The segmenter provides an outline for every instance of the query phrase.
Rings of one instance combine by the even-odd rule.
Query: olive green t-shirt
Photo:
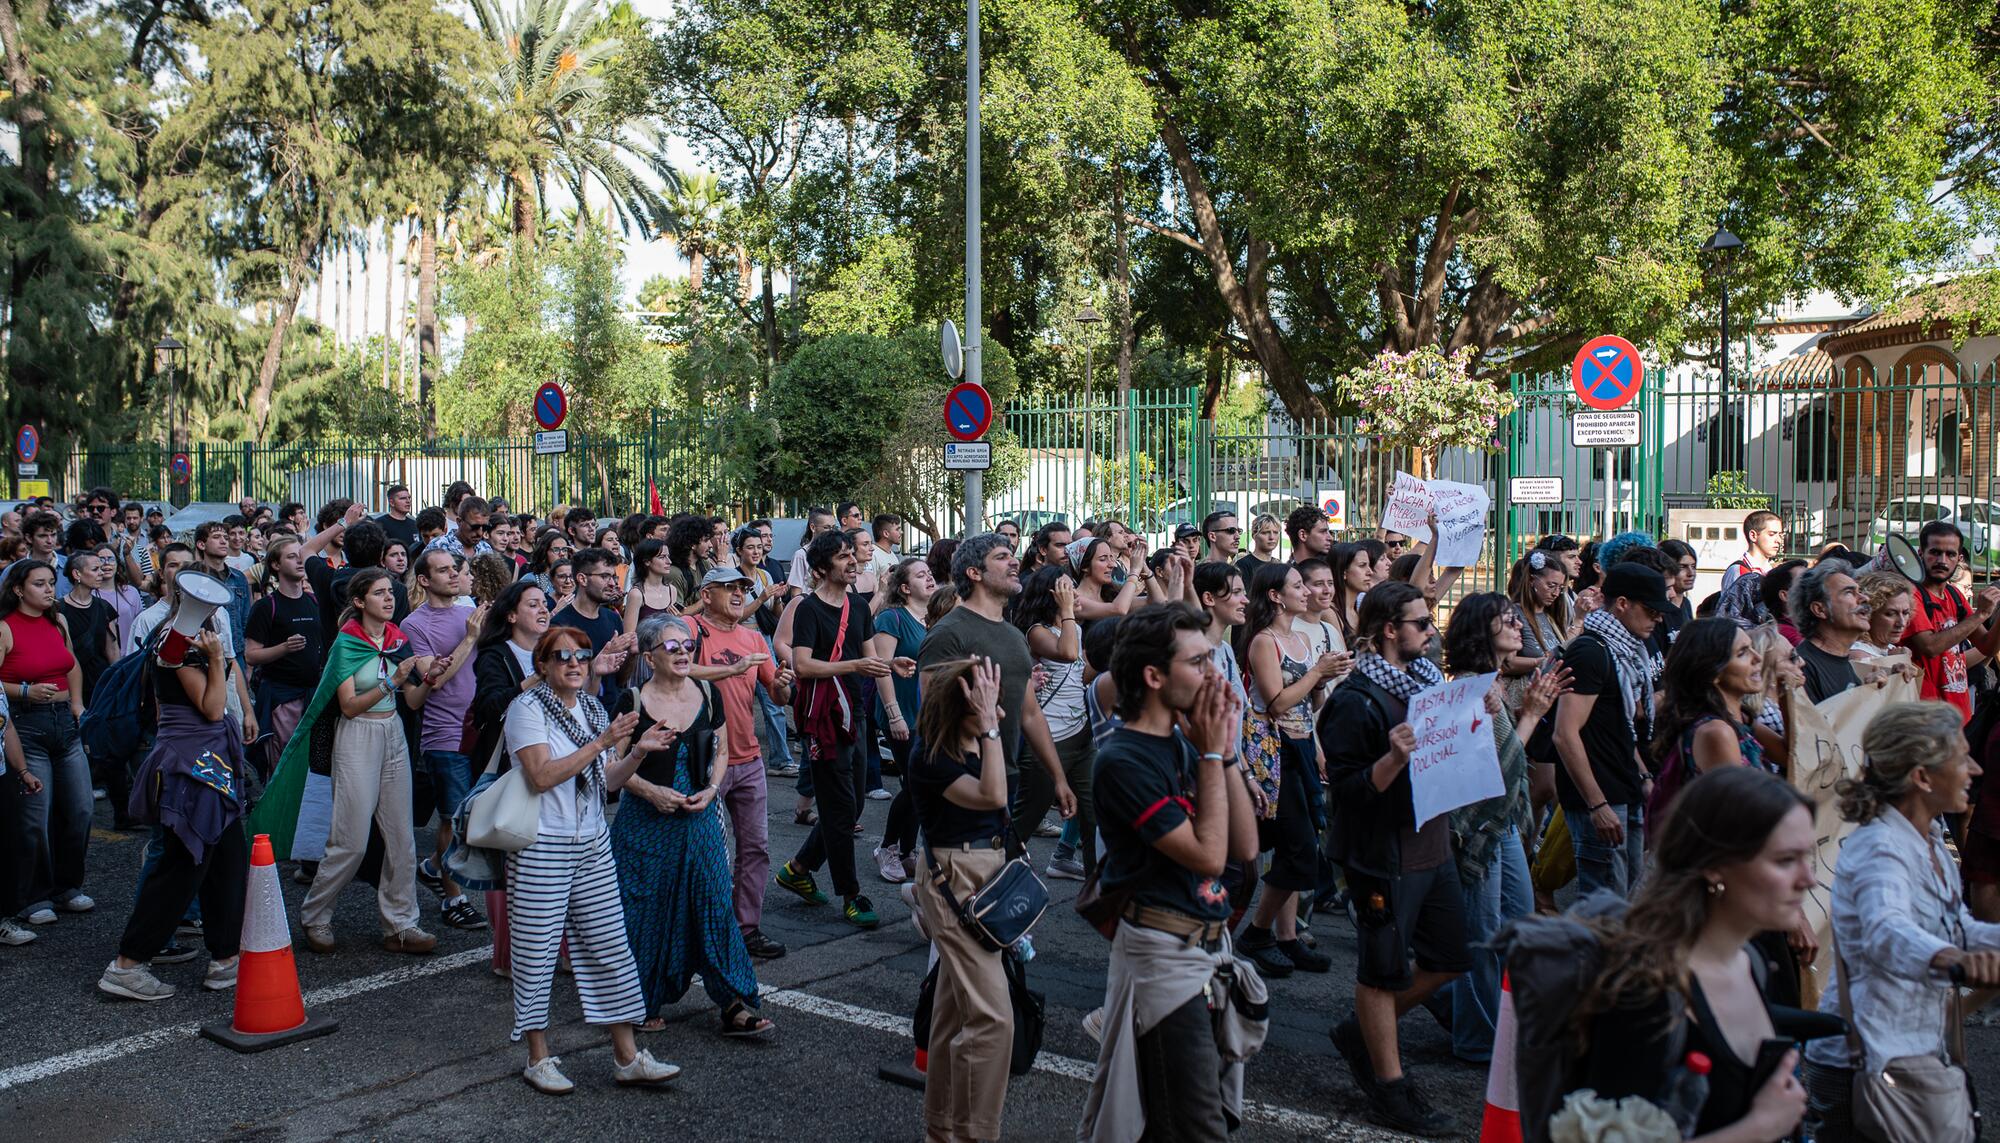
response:
[[[1027,687],[1034,663],[1025,635],[1010,623],[989,621],[963,604],[955,607],[926,633],[919,655],[920,675],[936,665],[977,655],[991,658],[1001,672],[1002,741],[1003,755],[1012,766],[1020,743],[1020,728]]]

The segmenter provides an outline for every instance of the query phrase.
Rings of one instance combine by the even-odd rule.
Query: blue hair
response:
[[[1641,548],[1650,548],[1656,546],[1652,535],[1641,531],[1627,531],[1615,535],[1601,544],[1597,553],[1598,566],[1607,570],[1626,560],[1631,551]]]

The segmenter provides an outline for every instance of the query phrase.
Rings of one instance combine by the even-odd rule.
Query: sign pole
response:
[[[1615,463],[1622,450],[1612,449],[1604,452],[1605,460],[1603,539],[1608,541],[1615,532],[1614,517],[1614,502],[1616,478],[1615,473]]]
[[[965,199],[966,232],[965,381],[982,386],[981,265],[980,66],[980,24],[978,0],[967,0],[966,45],[966,176]],[[964,535],[969,537],[983,531],[983,471],[966,471],[963,478],[964,510]]]

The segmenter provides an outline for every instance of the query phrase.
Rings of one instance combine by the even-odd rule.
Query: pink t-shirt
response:
[[[420,750],[458,752],[462,747],[465,719],[475,692],[473,663],[467,662],[448,680],[430,694],[420,711]],[[414,653],[421,656],[439,656],[454,652],[464,637],[473,609],[467,606],[434,607],[427,604],[412,610],[399,626],[409,640]]]
[[[701,665],[730,666],[753,654],[766,656],[755,670],[710,683],[721,701],[727,733],[727,761],[729,765],[743,765],[757,760],[759,756],[753,709],[756,684],[760,682],[768,689],[776,686],[777,670],[762,635],[753,624],[740,623],[726,631],[700,616],[690,617],[702,646],[696,661]]]

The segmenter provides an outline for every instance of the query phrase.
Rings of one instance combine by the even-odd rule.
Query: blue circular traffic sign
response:
[[[175,452],[170,459],[170,471],[177,481],[184,482],[188,479],[192,471],[192,462],[189,454],[182,452]]]
[[[545,382],[537,391],[533,404],[533,411],[536,422],[542,429],[552,431],[559,428],[566,416],[567,410],[567,401],[565,393],[559,385],[553,382]]]
[[[1573,359],[1571,378],[1573,389],[1583,403],[1596,411],[1611,411],[1621,408],[1638,396],[1643,382],[1644,370],[1637,348],[1628,341],[1615,335],[1604,335],[1586,342]]]
[[[990,427],[994,413],[991,396],[982,386],[969,382],[961,382],[950,390],[945,401],[944,416],[947,430],[955,440],[968,442],[980,440]]]
[[[38,455],[40,440],[37,428],[30,424],[24,424],[18,429],[15,441],[15,449],[20,463],[33,463]]]

